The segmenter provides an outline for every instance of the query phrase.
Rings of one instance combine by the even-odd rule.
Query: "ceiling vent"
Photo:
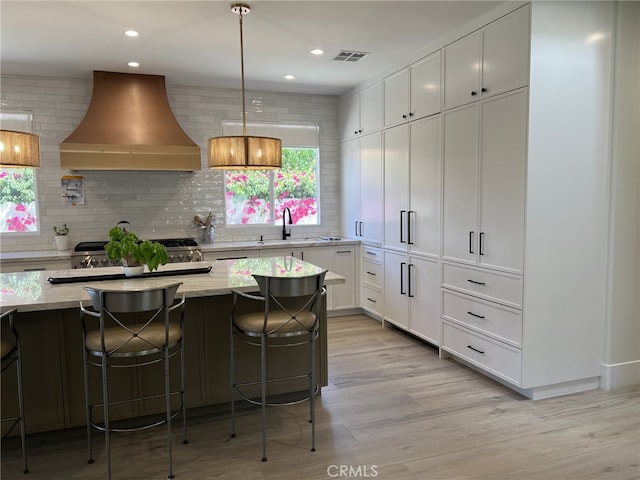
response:
[[[337,61],[356,62],[363,58],[370,53],[364,52],[350,51],[342,50],[333,60]]]

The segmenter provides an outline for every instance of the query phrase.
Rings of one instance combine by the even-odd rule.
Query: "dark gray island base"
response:
[[[82,349],[82,334],[79,307],[60,308],[49,304],[56,294],[49,289],[63,286],[44,286],[43,297],[49,296],[48,300],[25,302],[23,309],[17,304],[16,322],[22,341],[25,412],[28,433],[69,428],[85,425]],[[231,302],[230,288],[240,288],[247,291],[254,290],[253,279],[246,269],[241,271],[243,279],[232,273],[223,287],[221,278],[230,272],[238,272],[238,260],[227,260],[215,263],[211,274],[175,276],[139,281],[147,283],[185,281],[178,294],[184,291],[187,296],[184,327],[187,408],[209,407],[218,410],[228,409],[230,396],[229,375],[229,337]],[[142,393],[160,392],[162,375],[148,367],[139,373],[117,371],[109,394],[113,401]],[[278,349],[270,354],[269,370],[275,375],[299,373],[303,371],[308,360],[308,350],[304,347],[291,349]],[[327,369],[326,304],[322,308],[320,335],[317,342],[316,377],[320,386],[326,386],[328,381]],[[150,400],[133,405],[127,404],[112,409],[112,418],[130,418],[163,412],[162,400]],[[242,359],[238,373],[252,379],[259,379],[259,349],[243,344],[237,344],[237,359]],[[15,377],[12,370],[2,375],[2,416],[17,408],[14,389]],[[46,283],[45,273],[50,277],[53,272],[27,272],[14,274],[1,274],[0,278],[10,275],[28,282],[40,275]],[[306,381],[295,381],[272,393],[298,392],[306,388]],[[131,288],[132,280],[94,283],[91,285],[112,288],[120,282],[123,288]],[[67,285],[58,304],[69,304],[71,286]],[[172,368],[172,383],[180,384],[178,362]],[[345,279],[329,272],[326,283],[341,283]],[[81,299],[88,299],[81,283],[73,285]],[[99,386],[99,369],[92,368],[92,385]],[[319,268],[293,258],[299,266],[309,269]],[[3,292],[2,309],[9,308],[10,300]],[[248,310],[256,306],[244,304],[242,308]],[[265,262],[271,258],[258,259]]]

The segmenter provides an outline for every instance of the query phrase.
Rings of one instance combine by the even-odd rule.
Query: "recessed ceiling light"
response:
[[[124,32],[125,35],[129,37],[136,37],[140,34],[137,31],[133,30],[128,30]]]
[[[283,77],[288,80],[292,80],[295,79],[295,76],[290,74],[288,74]]]
[[[127,65],[130,67],[135,68],[139,67],[139,63],[134,61],[129,61]]]
[[[311,54],[316,55],[320,55],[324,54],[324,50],[318,48],[310,51]]]

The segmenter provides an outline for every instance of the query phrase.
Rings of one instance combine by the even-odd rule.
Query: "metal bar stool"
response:
[[[3,337],[0,341],[1,359],[1,372],[5,372],[14,362],[16,366],[18,406],[18,416],[12,417],[2,418],[1,422],[13,422],[3,438],[9,435],[16,425],[20,424],[23,465],[23,471],[25,474],[29,472],[27,464],[26,441],[22,376],[22,368],[21,345],[19,336],[14,323],[14,314],[17,310],[14,308],[0,314],[0,321],[4,322],[6,318],[9,324],[9,328],[13,338],[9,339]]]
[[[315,451],[315,403],[314,398],[318,388],[315,378],[315,342],[318,335],[320,312],[326,289],[323,285],[326,271],[317,274],[301,277],[273,277],[254,274],[253,276],[258,284],[260,295],[233,290],[233,301],[231,317],[230,340],[232,438],[236,436],[235,411],[235,400],[236,392],[245,400],[255,405],[261,406],[262,420],[262,440],[263,450],[262,461],[267,461],[266,450],[266,407],[297,404],[308,400],[310,404],[311,442],[311,451]],[[268,379],[267,368],[267,349],[273,347],[291,347],[308,344],[309,352],[308,371],[303,374]],[[250,345],[259,346],[261,354],[260,380],[236,383],[234,363],[235,364],[234,339],[237,336]],[[285,401],[267,400],[267,384],[300,378],[308,378],[308,395],[301,399],[293,401]],[[238,314],[238,301],[240,297],[261,303],[261,310],[254,313]],[[245,387],[260,385],[260,399],[251,398],[244,391]]]
[[[185,379],[183,336],[183,327],[185,296],[175,304],[174,299],[181,282],[157,288],[134,290],[110,290],[85,287],[91,299],[91,308],[80,303],[84,348],[84,371],[89,463],[93,463],[91,436],[92,427],[104,432],[107,469],[107,479],[111,478],[110,432],[131,431],[150,428],[163,424],[167,424],[168,464],[168,478],[173,479],[171,420],[181,412],[184,432],[184,444],[188,443],[186,425]],[[164,390],[162,394],[142,396],[110,403],[108,389],[108,368],[140,368],[162,362],[164,369]],[[163,397],[165,401],[165,418],[133,427],[117,427],[111,424],[109,417],[109,406]],[[91,400],[89,374],[89,365],[100,366],[102,375],[102,404],[92,405]],[[180,358],[181,381],[179,391],[171,391],[169,368],[170,358],[178,354]],[[102,408],[104,417],[103,424],[94,421],[92,413],[94,408]],[[180,396],[180,406],[172,412],[171,405],[171,396]],[[171,312],[179,308],[179,320],[171,321]],[[99,318],[99,322],[91,321]]]

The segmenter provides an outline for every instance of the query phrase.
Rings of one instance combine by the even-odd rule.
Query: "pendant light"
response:
[[[39,141],[39,137],[31,133],[8,130],[3,130],[0,130],[0,168],[15,167],[40,167]]]
[[[245,86],[244,73],[243,21],[243,15],[250,13],[250,7],[245,4],[234,4],[231,8],[232,12],[239,15],[241,63],[242,93],[242,125],[243,131],[241,136],[228,136],[209,138],[208,143],[208,164],[210,168],[227,170],[246,169],[260,170],[269,169],[276,169],[281,167],[282,152],[280,139],[268,137],[248,136],[246,126]]]

